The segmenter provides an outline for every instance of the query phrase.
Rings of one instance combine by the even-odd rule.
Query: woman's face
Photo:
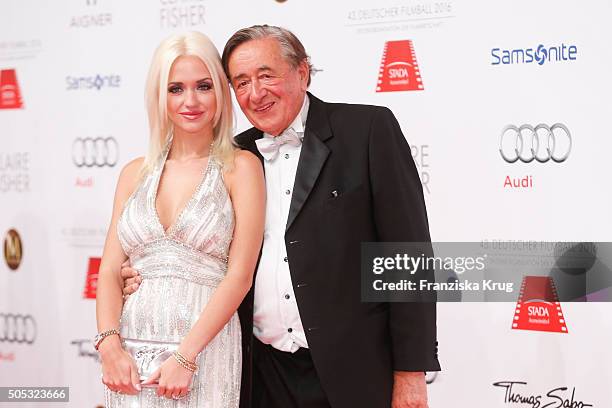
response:
[[[190,134],[212,133],[217,104],[211,74],[202,60],[195,56],[181,56],[175,60],[170,70],[167,93],[167,109],[169,118],[174,125],[175,133],[179,131]]]

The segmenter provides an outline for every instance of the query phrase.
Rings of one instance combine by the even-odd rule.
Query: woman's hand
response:
[[[157,395],[172,399],[178,399],[184,397],[189,393],[192,379],[194,373],[191,371],[181,366],[174,357],[170,357],[164,362],[158,370],[157,370],[146,380],[141,384],[144,385],[158,383],[157,391]]]
[[[113,338],[109,338],[104,341],[99,348],[102,365],[102,382],[112,391],[126,394],[135,395],[139,393],[141,388],[137,367],[132,357],[121,347],[121,343],[118,341],[118,337],[113,336]]]

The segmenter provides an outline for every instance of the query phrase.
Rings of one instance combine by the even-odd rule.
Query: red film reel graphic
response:
[[[522,283],[519,298],[516,306],[511,329],[518,330],[543,331],[561,333],[568,333],[567,325],[563,314],[554,282],[551,277],[541,276],[524,276]]]

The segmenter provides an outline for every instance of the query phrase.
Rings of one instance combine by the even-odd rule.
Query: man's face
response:
[[[275,136],[281,134],[291,123],[300,111],[307,88],[309,70],[305,61],[295,68],[282,56],[280,47],[277,41],[271,38],[248,41],[238,46],[231,55],[228,62],[231,83],[240,107],[249,120],[256,128]]]

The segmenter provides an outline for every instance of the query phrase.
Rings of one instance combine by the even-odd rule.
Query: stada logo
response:
[[[6,69],[4,70],[0,70],[0,109],[19,109],[23,107],[22,99],[20,89],[18,85],[15,69]]]
[[[566,322],[563,314],[554,282],[551,277],[543,276],[524,276],[513,320],[512,329],[517,330],[523,330],[540,331],[562,333],[568,333]]]
[[[379,71],[376,92],[413,91],[424,90],[419,67],[413,45],[412,40],[401,40],[399,41],[389,41],[385,43]]]

